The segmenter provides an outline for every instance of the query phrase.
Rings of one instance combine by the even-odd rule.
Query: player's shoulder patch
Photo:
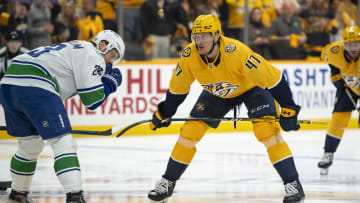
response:
[[[225,52],[228,53],[232,53],[236,50],[237,46],[234,44],[227,44],[225,48]]]
[[[337,44],[336,46],[331,47],[330,51],[334,54],[340,53],[339,52],[340,48]]]
[[[183,57],[187,57],[191,55],[191,48],[189,47],[187,47],[183,50],[182,55]]]

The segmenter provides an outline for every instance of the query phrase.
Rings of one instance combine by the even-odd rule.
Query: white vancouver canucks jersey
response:
[[[64,100],[78,93],[84,105],[88,107],[105,99],[104,88],[100,78],[104,75],[105,69],[105,62],[102,56],[97,52],[95,47],[91,43],[83,41],[70,41],[72,42],[61,43],[35,49],[14,58],[11,64],[0,83],[21,86],[29,86],[42,88],[52,92],[58,95]]]

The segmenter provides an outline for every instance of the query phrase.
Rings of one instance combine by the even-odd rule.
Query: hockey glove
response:
[[[102,78],[102,82],[108,85],[110,89],[110,93],[112,93],[116,91],[117,87],[121,84],[122,80],[122,76],[120,70],[116,68],[112,68],[112,64],[107,64],[106,66],[106,70],[104,75]]]
[[[161,110],[164,104],[164,101],[163,101],[159,103],[156,111],[153,115],[152,120],[149,125],[150,129],[152,130],[156,130],[158,128],[164,127],[168,127],[170,125],[171,121],[171,116],[167,116],[163,115],[162,111]]]
[[[301,127],[300,126],[297,121],[298,121],[297,117],[301,107],[297,105],[293,106],[290,106],[286,105],[281,108],[280,125],[284,131],[297,130]]]
[[[347,86],[340,73],[333,75],[330,77],[332,82],[336,88],[340,89],[344,89]]]

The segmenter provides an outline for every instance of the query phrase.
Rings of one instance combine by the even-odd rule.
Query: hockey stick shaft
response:
[[[352,96],[349,89],[347,88],[345,88],[345,91],[348,97],[353,105],[355,109],[359,109],[358,108],[356,104],[356,102]]]
[[[237,118],[229,117],[226,117],[222,118],[172,118],[171,121],[243,121],[262,122],[279,122],[279,119],[261,118]],[[122,129],[116,136],[116,137],[120,137],[121,136],[130,129],[136,126],[143,124],[148,123],[152,121],[152,119],[148,119],[146,120],[142,120],[129,125]],[[316,121],[308,120],[298,120],[298,123],[305,124],[327,124],[327,122]]]
[[[71,133],[74,134],[92,135],[101,136],[109,136],[121,130],[116,136],[116,137],[120,137],[121,136],[130,129],[136,126],[150,122],[151,122],[151,119],[146,119],[148,120],[143,120],[133,123],[129,125],[124,124],[124,123],[116,125],[111,128],[107,130],[101,131],[79,130],[72,130]],[[280,120],[278,119],[254,118],[241,118],[225,117],[223,118],[174,118],[170,120],[175,121],[240,121],[267,122],[277,122]],[[305,124],[326,124],[326,122],[307,120],[298,120],[298,123]],[[0,130],[6,130],[6,126],[0,126]]]
[[[120,127],[120,129],[115,126],[114,127],[104,131],[98,131],[82,130],[72,130],[71,133],[74,134],[92,135],[105,136],[109,136],[121,129]],[[6,129],[6,126],[0,126],[0,130],[3,131],[7,130]]]

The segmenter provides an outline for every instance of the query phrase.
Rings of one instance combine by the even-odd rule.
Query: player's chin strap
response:
[[[220,36],[217,42],[215,42],[215,39],[214,39],[212,47],[208,53],[204,55],[206,55],[206,56],[210,55],[215,47],[216,44],[219,44],[220,38]]]

